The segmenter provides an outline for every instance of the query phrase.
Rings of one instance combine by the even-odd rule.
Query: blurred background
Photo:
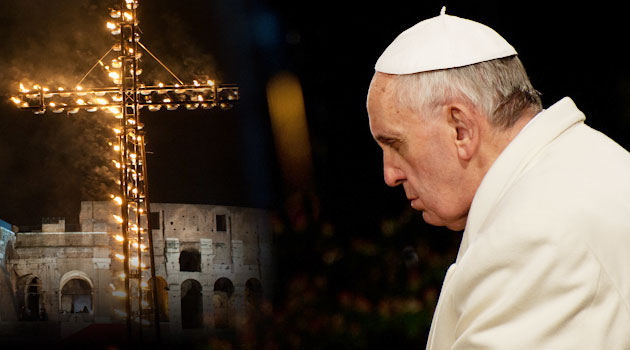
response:
[[[369,134],[365,101],[375,62],[387,45],[401,32],[424,19],[438,15],[443,4],[447,13],[481,22],[493,28],[515,47],[546,107],[569,95],[586,115],[588,124],[608,135],[627,149],[630,145],[630,79],[624,53],[627,32],[623,10],[612,8],[595,8],[589,2],[569,7],[536,1],[525,4],[500,1],[421,1],[371,2],[251,0],[141,1],[139,14],[143,43],[185,81],[202,76],[240,85],[241,101],[231,110],[153,112],[143,114],[147,132],[150,193],[153,202],[221,204],[265,208],[273,213],[276,268],[275,295],[261,319],[233,340],[212,340],[213,347],[326,349],[331,348],[423,348],[445,270],[454,260],[462,234],[426,225],[418,212],[411,211],[401,188],[389,188],[383,183],[381,153]],[[0,92],[3,96],[0,105],[0,218],[20,227],[37,226],[42,217],[66,217],[68,225],[77,224],[80,200],[105,200],[114,189],[108,180],[113,174],[105,153],[107,125],[92,114],[35,115],[17,110],[8,99],[21,82],[75,84],[110,46],[113,39],[104,28],[109,0],[9,0],[0,2]],[[142,79],[163,74],[147,60]]]

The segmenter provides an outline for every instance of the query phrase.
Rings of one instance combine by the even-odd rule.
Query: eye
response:
[[[400,148],[401,144],[400,140],[394,139],[388,139],[385,143],[384,141],[385,146],[386,146],[396,151],[398,151]]]

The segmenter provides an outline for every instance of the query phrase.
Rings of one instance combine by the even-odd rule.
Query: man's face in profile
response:
[[[460,166],[455,145],[451,142],[455,132],[449,122],[447,113],[443,113],[438,109],[431,115],[425,115],[412,109],[399,106],[394,89],[398,84],[392,84],[394,76],[380,73],[376,73],[371,85],[367,104],[371,133],[383,151],[383,169],[385,183],[392,187],[402,185],[408,200],[413,208],[423,212],[423,218],[429,224],[448,227],[453,230],[460,230],[464,229],[470,202],[467,196],[460,193],[461,175]]]

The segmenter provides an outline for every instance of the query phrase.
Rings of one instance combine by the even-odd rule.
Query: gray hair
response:
[[[401,106],[423,111],[429,111],[450,101],[461,99],[471,104],[485,114],[493,126],[507,128],[511,127],[521,116],[524,111],[531,110],[536,113],[543,109],[539,92],[534,89],[518,56],[510,56],[505,58],[496,59],[462,67],[396,76],[398,102]]]

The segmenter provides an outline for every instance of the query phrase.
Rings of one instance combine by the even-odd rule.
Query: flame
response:
[[[123,219],[119,216],[117,215],[113,215],[114,219],[119,223],[123,223]]]
[[[194,87],[195,86],[199,86],[200,85],[198,81],[197,80],[193,80]]]
[[[134,257],[130,259],[130,264],[132,267],[136,267],[140,266],[141,268],[145,268],[146,266],[146,264],[144,263],[139,263],[139,261],[137,257]]]
[[[116,254],[115,253],[115,257],[119,259],[120,260],[124,260],[124,258],[125,258],[123,254],[118,254],[120,253]]]
[[[118,205],[122,205],[122,200],[121,198],[117,196],[111,195],[111,197]]]
[[[126,12],[124,13],[124,17],[127,21],[131,21],[133,18],[134,17],[130,14],[132,13]]]
[[[214,84],[215,84],[213,80],[208,80],[207,83],[209,86],[214,86]]]
[[[113,237],[117,240],[116,241],[123,243],[121,242],[124,242],[124,238],[121,235],[117,235]]]
[[[82,99],[78,99],[77,98],[76,103],[80,105],[84,105],[85,103],[86,102]]]
[[[111,78],[115,80],[119,80],[120,79],[120,75],[118,73],[114,72],[109,72],[108,76]]]
[[[97,98],[96,100],[98,104],[104,105],[109,103],[108,102],[107,99],[103,98]]]
[[[136,248],[140,247],[141,251],[142,250],[146,249],[146,246],[144,244],[140,244],[140,245],[136,242],[134,242],[133,245],[134,248]]]
[[[113,30],[116,29],[117,26],[115,26],[117,25],[111,22],[107,22],[106,27],[107,25],[107,29]]]
[[[21,83],[19,84],[20,88],[20,92],[29,92],[29,90],[24,87],[23,83]]]
[[[16,104],[20,104],[22,102],[19,98],[15,97],[11,97],[11,100]]]

